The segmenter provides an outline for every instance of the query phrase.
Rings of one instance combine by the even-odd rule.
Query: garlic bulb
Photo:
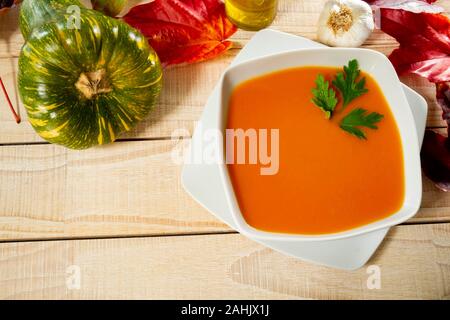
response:
[[[330,46],[349,47],[356,47],[361,45],[370,35],[374,28],[374,21],[371,8],[366,2],[359,0],[330,0],[325,5],[319,19],[317,35],[319,41]]]

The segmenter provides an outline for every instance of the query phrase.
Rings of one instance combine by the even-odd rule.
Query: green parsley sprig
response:
[[[349,60],[348,66],[344,66],[344,72],[338,72],[331,84],[341,92],[344,109],[351,101],[364,94],[369,90],[365,86],[365,78],[358,80],[360,71],[357,59]],[[340,125],[341,129],[360,139],[367,139],[366,135],[362,129],[363,128],[378,129],[376,124],[382,120],[384,116],[376,112],[368,113],[367,109],[357,108],[350,112],[341,120]],[[312,89],[313,97],[311,101],[324,112],[327,119],[331,118],[338,103],[335,90],[331,88],[329,82],[324,79],[323,75],[319,74],[315,81],[316,87]]]
[[[343,107],[345,108],[351,101],[365,93],[369,91],[365,87],[365,78],[363,78],[358,81],[357,80],[360,74],[360,71],[357,59],[349,60],[348,66],[344,66],[344,72],[339,72],[336,76],[332,83],[341,93],[343,98]]]
[[[369,113],[368,115],[368,111],[362,108],[357,108],[353,110],[342,119],[340,123],[340,127],[347,132],[361,139],[367,139],[365,133],[358,127],[366,127],[372,129],[377,129],[379,128],[375,125],[382,120],[384,116],[376,112]]]
[[[329,88],[329,82],[325,80],[323,76],[320,73],[315,80],[316,88],[312,89],[313,96],[312,102],[318,106],[324,112],[327,119],[330,119],[333,112],[338,102],[335,91],[331,88]]]

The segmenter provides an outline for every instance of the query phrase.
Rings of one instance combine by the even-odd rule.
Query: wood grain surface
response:
[[[124,141],[101,148],[96,148],[81,152],[68,150],[62,147],[46,144],[11,146],[0,147],[0,201],[2,209],[0,216],[0,240],[62,238],[143,235],[155,235],[228,231],[228,227],[215,218],[188,196],[182,187],[180,179],[182,167],[172,161],[172,151],[184,141],[168,140],[157,140],[153,141]],[[425,177],[422,207],[421,212],[409,222],[450,221],[450,197],[437,189]]]
[[[144,121],[134,130],[123,137],[129,139],[137,139],[170,137],[174,130],[185,127],[191,134],[195,123],[199,119],[205,103],[210,93],[224,70],[239,51],[241,47],[247,43],[254,33],[245,31],[238,31],[233,37],[235,47],[224,55],[206,63],[168,68],[165,73],[165,85],[160,104],[148,119]],[[4,16],[0,16],[0,75],[11,93],[14,104],[19,106],[21,116],[26,120],[26,113],[20,101],[15,84],[17,77],[17,61],[23,41],[17,26],[17,10],[13,10]],[[317,1],[285,0],[280,2],[280,11],[272,28],[312,39],[315,38],[315,25],[324,1]],[[24,143],[42,141],[34,132],[30,125],[25,121],[18,126],[5,107],[0,112],[0,144],[11,143]],[[429,115],[427,123],[429,127],[441,127],[445,126],[440,110],[435,101],[435,87],[427,81],[415,76],[403,76],[402,81],[424,96],[429,104]],[[395,40],[377,29],[363,46],[388,54],[399,45]],[[446,0],[439,4],[450,9],[450,1]],[[0,94],[0,106],[5,104],[4,98]]]
[[[300,261],[275,252],[237,234],[183,236],[115,239],[58,241],[0,244],[0,299],[60,298],[75,299],[93,299],[102,298],[113,299],[138,298],[177,299],[329,299],[429,299],[433,298],[450,299],[450,223],[394,227],[383,244],[365,267],[355,271],[340,271]],[[379,289],[370,289],[370,277],[374,267],[378,269],[381,281]]]
[[[347,299],[450,299],[450,196],[436,189],[428,179],[424,178],[422,207],[419,213],[405,224],[393,228],[369,264],[381,268],[382,289],[368,289],[367,282],[369,275],[366,267],[353,272],[340,271],[303,262],[275,252],[237,234],[191,199],[182,188],[180,180],[181,165],[172,162],[171,153],[180,143],[188,141],[210,93],[221,74],[252,36],[253,32],[239,31],[233,36],[234,48],[218,58],[203,63],[167,68],[165,72],[165,85],[158,108],[134,130],[122,136],[120,141],[112,145],[79,152],[48,144],[36,135],[28,122],[16,88],[18,59],[23,40],[17,25],[18,10],[14,9],[0,17],[0,74],[24,121],[18,126],[7,108],[5,98],[0,93],[0,299],[39,298],[57,299],[144,298],[197,298],[328,299],[332,298]],[[315,25],[324,0],[280,0],[280,10],[272,28],[313,39],[315,35]],[[414,76],[402,76],[401,80],[426,98],[429,105],[428,127],[443,131],[445,124],[435,100],[435,87],[427,81]],[[363,46],[388,54],[398,46],[395,40],[376,30]],[[81,286],[77,290],[67,285],[72,267],[81,272]],[[174,130],[185,129],[183,142],[171,138]],[[449,14],[450,1],[437,1]]]

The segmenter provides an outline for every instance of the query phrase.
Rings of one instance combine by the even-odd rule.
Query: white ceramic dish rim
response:
[[[243,62],[232,67],[225,72],[221,79],[221,93],[220,110],[216,125],[216,129],[224,132],[226,123],[228,103],[228,96],[236,85],[248,79],[275,71],[297,66],[318,65],[341,67],[351,59],[357,58],[360,64],[361,69],[370,74],[377,80],[390,106],[398,125],[402,143],[404,159],[405,181],[405,200],[400,210],[385,218],[372,223],[338,233],[316,235],[290,234],[261,231],[249,225],[242,216],[230,179],[225,161],[224,146],[224,139],[217,139],[217,149],[219,158],[221,162],[218,166],[231,214],[239,232],[248,236],[259,239],[280,240],[296,240],[315,241],[334,240],[346,238],[394,226],[407,220],[416,214],[420,207],[422,192],[420,157],[420,151],[414,119],[397,75],[391,63],[383,54],[369,49],[353,48],[315,48],[313,49],[298,49],[256,58]],[[232,77],[244,77],[230,87],[229,82],[233,83]],[[322,58],[326,60],[315,62],[308,61]]]

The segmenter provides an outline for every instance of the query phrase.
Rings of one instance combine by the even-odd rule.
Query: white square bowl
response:
[[[396,72],[389,60],[382,54],[376,51],[366,49],[346,48],[319,48],[311,49],[294,50],[250,60],[232,67],[226,71],[221,80],[221,100],[215,129],[225,134],[228,112],[229,98],[234,88],[242,82],[261,75],[289,68],[314,65],[340,67],[347,64],[350,59],[357,59],[361,69],[369,74],[377,81],[389,104],[399,129],[403,151],[405,186],[405,196],[403,204],[399,211],[388,217],[360,227],[337,233],[313,235],[290,234],[261,231],[247,224],[241,213],[226,166],[225,155],[224,139],[217,139],[217,148],[218,156],[221,161],[219,168],[221,178],[225,191],[226,198],[234,221],[239,232],[255,239],[280,240],[294,240],[317,241],[343,239],[393,226],[409,219],[416,214],[420,207],[422,192],[420,157],[420,150],[415,122]]]

